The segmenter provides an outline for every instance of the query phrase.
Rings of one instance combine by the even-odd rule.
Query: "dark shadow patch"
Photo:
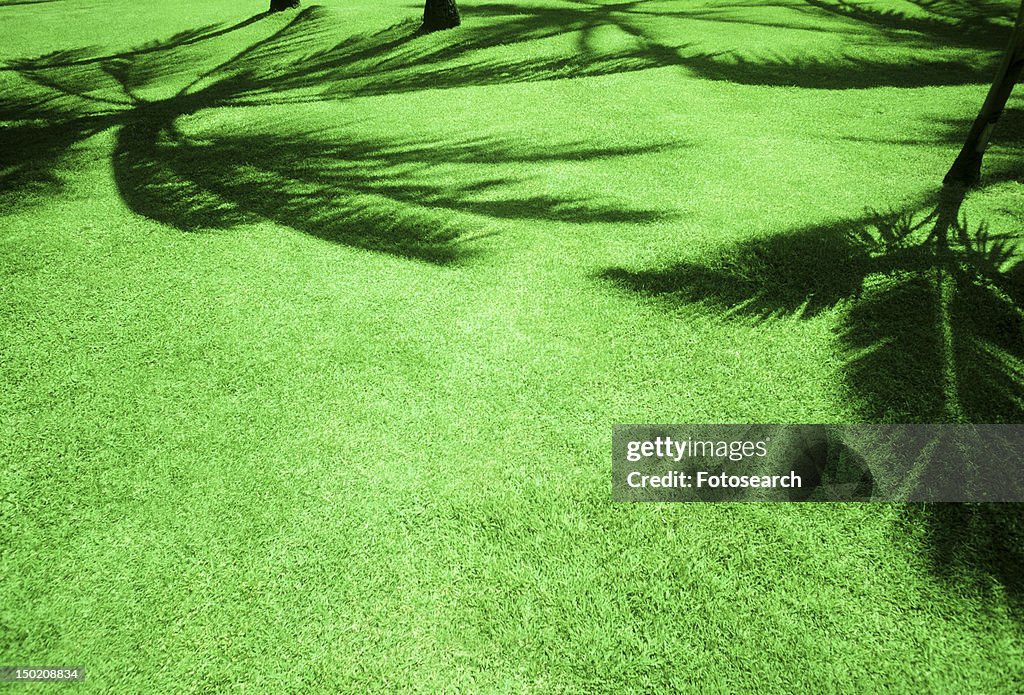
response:
[[[60,98],[17,96],[10,98],[0,98],[0,202],[9,211],[42,194],[55,195],[61,191],[62,183],[55,171],[70,159],[76,145],[85,139],[109,127],[110,123],[106,115],[81,113]]]
[[[735,313],[760,319],[781,315],[814,316],[859,293],[864,278],[870,271],[871,260],[863,247],[855,244],[841,225],[812,227],[782,236],[746,241],[729,248],[727,252],[697,261],[682,261],[664,269],[648,271],[630,271],[620,268],[609,269],[602,274],[603,278],[629,290],[673,304],[698,304],[715,313]]]
[[[993,604],[1006,604],[1017,622],[1024,620],[1024,504],[948,504],[930,503],[903,506],[900,524],[908,534],[919,535],[923,529],[925,556],[933,574],[949,587],[957,590],[959,594],[974,594]]]
[[[710,258],[678,263],[662,270],[637,271],[611,267],[599,276],[628,290],[657,299],[666,306],[700,305],[715,313],[764,320],[782,316],[808,318],[835,307],[841,312],[838,336],[847,386],[865,422],[1016,422],[1024,420],[1024,294],[1022,262],[1014,250],[1017,239],[992,235],[985,224],[971,225],[960,212],[964,192],[948,187],[938,196],[930,212],[871,213],[859,219],[804,229],[793,233],[738,244]]]
[[[976,64],[961,60],[917,58],[905,59],[897,62],[846,55],[833,60],[824,60],[814,57],[787,58],[778,56],[747,57],[704,53],[685,58],[685,66],[701,78],[747,85],[796,87],[806,89],[866,89],[884,87],[917,88],[931,86],[951,86],[986,83],[991,80],[997,61],[997,56]]]
[[[132,211],[184,230],[227,228],[245,222],[267,219],[329,241],[434,263],[450,263],[469,251],[460,244],[473,225],[460,215],[573,223],[644,223],[660,217],[656,212],[626,209],[593,201],[545,196],[525,196],[509,193],[520,180],[507,177],[431,181],[431,171],[460,164],[565,163],[649,152],[651,148],[622,149],[569,146],[517,152],[499,141],[487,140],[465,143],[422,142],[332,141],[310,134],[252,136],[217,136],[205,141],[186,137],[155,115],[151,119],[132,119],[119,131],[114,159],[115,177],[123,199]]]

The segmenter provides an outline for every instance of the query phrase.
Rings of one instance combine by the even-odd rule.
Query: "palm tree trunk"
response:
[[[271,0],[268,12],[276,12],[298,7],[300,3],[299,0]]]
[[[460,25],[461,21],[455,0],[425,0],[423,23],[420,31],[427,32],[453,28]]]
[[[944,182],[972,185],[979,181],[982,159],[993,130],[1024,67],[1024,0],[1022,0],[1012,34],[998,71],[983,105],[967,136],[965,144],[945,177]]]

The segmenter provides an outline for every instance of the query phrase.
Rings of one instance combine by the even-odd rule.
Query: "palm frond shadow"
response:
[[[658,148],[605,148],[576,143],[525,148],[491,138],[467,142],[390,142],[332,138],[323,133],[277,133],[248,137],[219,134],[183,135],[181,120],[206,110],[234,106],[316,102],[415,90],[605,74],[637,68],[619,54],[599,54],[586,59],[476,58],[477,52],[509,40],[492,28],[464,32],[466,38],[456,45],[417,34],[411,21],[330,44],[325,37],[336,29],[326,9],[314,5],[287,19],[274,17],[263,36],[208,68],[218,38],[252,25],[261,15],[227,27],[204,27],[128,51],[103,56],[85,49],[12,62],[9,66],[27,85],[0,107],[0,117],[15,128],[2,137],[13,145],[1,174],[12,189],[32,184],[60,185],[53,171],[83,139],[108,128],[115,130],[114,176],[124,203],[134,212],[184,230],[221,229],[266,218],[319,237],[362,248],[437,263],[450,263],[471,253],[464,242],[478,225],[468,216],[581,223],[644,222],[661,216],[650,210],[628,209],[604,200],[523,194],[523,176],[504,173],[509,163],[561,164],[644,154]],[[493,175],[475,173],[457,183],[435,174],[458,164],[493,165]],[[166,91],[177,80],[180,85],[168,96],[154,99],[147,90]],[[438,67],[437,62],[464,60],[461,67]],[[520,40],[534,40],[534,26]]]
[[[977,595],[995,605],[1006,605],[1015,620],[1024,620],[1024,541],[1024,507],[1019,504],[929,504],[905,505],[901,511],[900,524],[908,534],[923,533],[927,561],[933,574],[946,584],[957,588],[960,594]]]
[[[910,0],[920,11],[914,15],[892,9],[883,9],[863,3],[857,3],[846,0],[803,0],[807,5],[820,13],[832,15],[848,21],[853,26],[870,26],[883,37],[895,41],[914,41],[916,45],[943,45],[985,49],[999,46],[1008,35],[1007,26],[1003,21],[1008,15],[1008,6],[1001,2],[960,2],[941,0]]]
[[[267,103],[283,92],[303,92],[297,99],[315,100],[538,81],[616,74],[680,63],[674,49],[653,50],[641,37],[632,47],[577,55],[561,52],[524,59],[515,54],[516,45],[540,42],[567,32],[582,31],[594,21],[585,9],[530,13],[512,6],[476,8],[477,12],[489,17],[490,23],[463,27],[453,38],[419,35],[417,21],[402,22],[375,32],[357,35],[323,49],[334,28],[330,14],[320,7],[313,6],[300,12],[294,19],[268,39],[257,43],[203,77],[221,83],[210,87],[212,93],[249,103]],[[282,61],[281,56],[292,56],[291,60]]]
[[[902,145],[915,147],[920,146],[944,146],[952,149],[962,146],[967,128],[962,119],[949,118],[937,119],[933,124],[933,133],[923,136],[896,138],[867,137],[850,135],[842,138],[846,141]],[[1024,108],[1010,106],[1005,109],[998,122],[995,148],[1009,150],[1020,159],[1024,154]]]
[[[811,227],[785,235],[741,243],[707,260],[680,262],[666,269],[640,272],[611,267],[601,276],[619,286],[671,305],[698,305],[715,314],[760,321],[782,316],[811,317],[833,309],[840,313],[839,342],[847,387],[859,416],[867,422],[1016,422],[1024,420],[1024,265],[1014,249],[1014,240],[992,235],[984,223],[973,225],[960,213],[964,192],[945,188],[927,214],[911,210],[868,214],[857,220]]]
[[[769,321],[780,316],[812,317],[831,310],[839,314],[838,340],[846,385],[858,414],[866,422],[913,423],[957,422],[1024,423],[1024,262],[1014,245],[1020,238],[991,234],[984,222],[972,223],[961,211],[964,189],[945,188],[922,213],[918,208],[885,213],[869,213],[857,220],[803,229],[791,234],[739,244],[703,262],[682,262],[662,270],[636,272],[616,267],[603,272],[602,279],[672,307],[696,305],[733,320]],[[900,525],[921,536],[925,555],[935,576],[961,593],[978,593],[995,605],[1007,605],[1017,620],[1024,620],[1024,507],[1019,504],[926,504],[902,505]],[[907,499],[958,499],[973,486],[980,499],[997,498],[1007,490],[1019,490],[1019,472],[963,458],[954,440],[938,446],[914,471]]]
[[[554,222],[593,223],[645,222],[658,217],[654,212],[624,209],[597,201],[510,193],[522,178],[507,175],[491,178],[440,175],[462,164],[555,163],[641,154],[653,148],[598,148],[575,146],[522,151],[490,138],[464,143],[344,140],[321,139],[316,133],[276,134],[253,136],[220,135],[200,140],[183,134],[163,121],[139,119],[119,129],[114,155],[115,179],[123,199],[133,211],[183,230],[221,229],[265,218],[323,239],[378,252],[443,264],[472,255],[459,244],[473,237],[471,216],[498,219],[534,219]]]
[[[702,78],[748,85],[796,87],[806,89],[866,89],[882,87],[916,88],[932,86],[953,86],[984,83],[992,78],[997,56],[978,62],[969,62],[957,59],[929,59],[926,53],[919,57],[905,58],[894,64],[891,60],[850,55],[827,59],[815,57],[790,57],[775,55],[748,57],[742,55],[724,56],[719,53],[704,53],[687,56],[686,66]]]
[[[54,195],[62,189],[61,179],[53,172],[63,163],[67,161],[78,143],[110,126],[106,114],[81,112],[67,99],[33,96],[15,95],[8,97],[0,97],[0,128],[0,204],[10,210],[29,203],[34,194]]]
[[[1010,7],[1000,2],[938,2],[930,0],[911,0],[918,9],[917,13],[878,9],[867,4],[835,0],[805,0],[793,8],[817,21],[831,19],[840,21],[839,25],[829,23],[829,32],[837,34],[849,33],[860,44],[888,50],[896,45],[913,51],[897,60],[886,53],[848,51],[836,56],[698,52],[686,57],[684,65],[703,78],[753,85],[791,86],[810,89],[857,89],[881,87],[900,87],[907,88],[987,83],[991,80],[1001,50],[1010,34]]]
[[[511,36],[546,37],[553,29],[577,33],[582,56],[586,54],[596,30],[609,26],[635,38],[636,48],[618,58],[635,68],[679,66],[703,78],[752,85],[793,86],[810,89],[856,89],[889,86],[912,87],[984,83],[990,80],[1000,49],[1009,35],[1007,5],[998,3],[947,3],[924,0],[913,0],[919,11],[917,15],[893,11],[883,11],[841,0],[804,0],[798,3],[732,3],[708,8],[668,9],[662,4],[641,0],[605,4],[589,0],[573,0],[573,8],[536,8],[494,3],[474,7],[473,12],[518,27]],[[699,50],[694,43],[670,44],[656,37],[650,24],[695,21],[783,29],[821,30],[822,20],[829,20],[828,32],[855,38],[857,45],[888,49],[897,45],[914,48],[912,53],[898,57],[850,50],[836,56],[768,54],[745,51]],[[794,19],[789,22],[767,19],[764,10],[773,4],[790,12]],[[677,35],[692,35],[691,31],[679,30]],[[960,55],[950,55],[950,49],[960,49]]]

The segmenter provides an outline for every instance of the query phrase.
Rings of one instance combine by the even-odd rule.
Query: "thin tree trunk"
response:
[[[271,0],[268,12],[277,12],[293,8],[298,7],[300,3],[299,0]]]
[[[944,183],[959,183],[971,186],[979,181],[983,155],[987,147],[993,130],[1024,67],[1024,0],[1022,0],[1012,34],[998,71],[983,105],[967,136],[964,146],[944,179]]]
[[[461,21],[455,0],[425,0],[423,23],[420,31],[429,32],[453,28],[460,25]]]

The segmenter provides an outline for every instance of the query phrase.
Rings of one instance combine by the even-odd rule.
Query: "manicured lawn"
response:
[[[1015,3],[858,2],[461,2],[462,28],[418,37],[414,2],[338,0],[262,18],[263,2],[142,3],[126,0],[0,1],[0,278],[0,664],[84,665],[87,692],[645,692],[694,688],[727,692],[1013,692],[1024,677],[1024,528],[1017,508],[871,505],[612,505],[609,450],[613,422],[1024,422],[1023,266],[1011,243],[1024,231],[1024,98],[1012,100],[987,158],[983,186],[958,203],[955,228],[972,240],[949,266],[961,269],[944,285],[923,245],[934,219],[888,248],[871,242],[924,221],[939,199],[939,185],[987,89]],[[997,280],[976,269],[993,258]]]

